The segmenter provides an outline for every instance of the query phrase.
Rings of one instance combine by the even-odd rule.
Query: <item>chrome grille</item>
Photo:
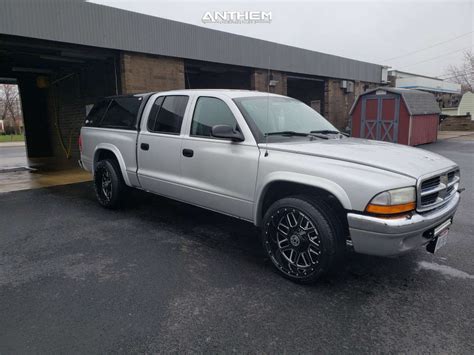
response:
[[[457,189],[460,178],[460,174],[459,169],[453,169],[437,175],[421,178],[418,182],[417,191],[418,195],[417,210],[422,212],[434,209],[441,206],[454,196]]]
[[[426,191],[433,188],[438,186],[440,182],[441,177],[439,176],[435,176],[437,177],[431,178],[422,182],[421,187],[422,191]]]

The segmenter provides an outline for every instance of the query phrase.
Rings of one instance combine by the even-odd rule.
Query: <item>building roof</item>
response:
[[[443,79],[436,77],[424,75],[412,73],[404,71],[393,69],[394,70],[389,70],[389,75],[400,74],[406,74],[410,76],[413,76],[425,78],[438,80],[443,81]]]
[[[437,102],[433,94],[426,92],[418,90],[407,89],[388,87],[381,87],[364,92],[361,96],[363,96],[375,93],[380,90],[400,95],[405,103],[405,104],[411,116],[412,115],[439,114],[441,111]],[[352,111],[355,105],[354,105],[351,111],[352,114]]]
[[[336,78],[374,82],[381,82],[382,65],[374,64],[257,39],[205,28],[197,26],[87,2],[80,0],[8,0],[0,2],[0,34],[11,35],[120,50],[227,64]]]
[[[395,85],[398,88],[402,88],[435,92],[457,94],[461,94],[461,85],[456,83],[451,82],[438,78],[415,74],[406,72],[398,71],[394,70],[389,73],[396,78]]]

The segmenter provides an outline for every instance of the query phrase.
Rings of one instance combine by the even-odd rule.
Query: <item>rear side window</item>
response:
[[[188,100],[188,96],[167,96],[157,98],[150,113],[148,125],[148,129],[153,132],[173,134],[179,134],[180,132],[183,119]]]
[[[213,126],[218,125],[228,125],[237,130],[238,128],[237,122],[233,114],[227,104],[223,101],[217,98],[209,97],[200,97],[197,102],[194,112],[191,128],[191,136],[211,137],[211,131]]]
[[[102,100],[94,105],[91,110],[87,116],[85,123],[86,126],[97,127],[100,123],[106,112],[109,104],[110,104],[110,100]]]
[[[151,110],[149,115],[149,119],[147,125],[149,131],[154,131],[155,129],[155,124],[157,116],[160,110],[163,103],[165,97],[161,96],[156,99]]]
[[[100,124],[101,127],[119,128],[126,129],[135,129],[138,114],[142,101],[142,97],[123,97],[121,98],[114,98],[110,103],[107,111]]]

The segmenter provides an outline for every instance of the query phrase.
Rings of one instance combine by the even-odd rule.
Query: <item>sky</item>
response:
[[[214,29],[355,59],[389,66],[395,69],[424,75],[447,77],[447,67],[452,64],[459,65],[463,59],[463,51],[473,49],[474,13],[474,0],[428,1],[423,0],[373,1],[347,0],[315,1],[256,1],[197,1],[143,0],[92,0],[92,2]],[[263,11],[272,13],[272,23],[254,24],[211,24],[202,22],[203,15],[209,11]]]

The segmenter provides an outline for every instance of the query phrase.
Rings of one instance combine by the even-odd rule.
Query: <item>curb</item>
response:
[[[0,148],[13,147],[23,147],[25,146],[25,142],[0,142]]]

